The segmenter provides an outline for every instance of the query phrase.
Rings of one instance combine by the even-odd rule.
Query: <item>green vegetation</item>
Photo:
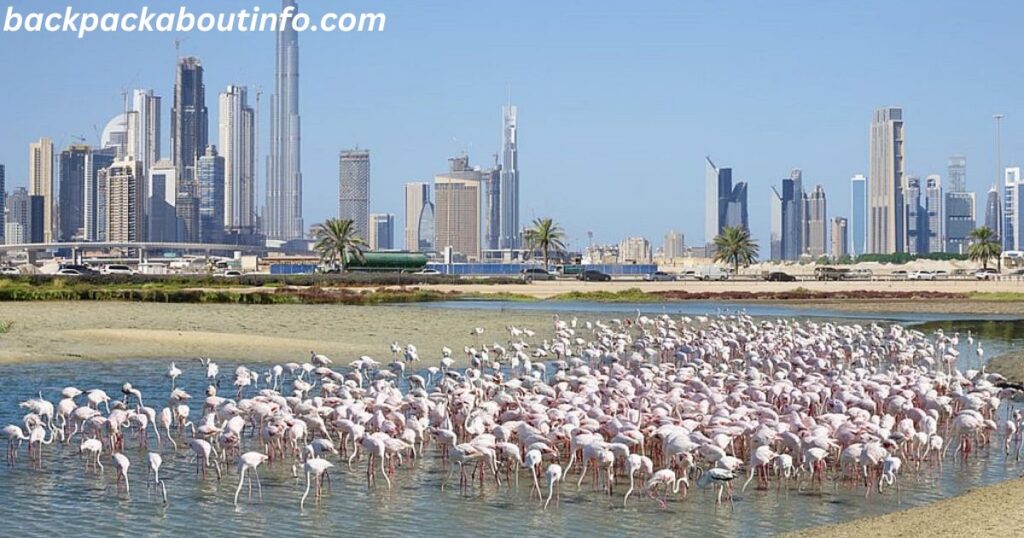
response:
[[[740,226],[725,227],[720,234],[714,238],[715,254],[714,260],[717,262],[728,263],[733,266],[733,274],[738,274],[740,264],[747,266],[757,261],[758,247],[756,240],[752,239],[748,230]]]
[[[542,253],[545,271],[549,268],[549,257],[551,252],[563,253],[566,249],[564,242],[565,234],[564,230],[550,218],[539,218],[534,220],[530,228],[524,232],[524,239],[531,250],[540,250]]]
[[[8,320],[0,320],[0,334],[4,334],[9,332],[13,326],[15,322]]]
[[[969,299],[980,301],[1005,302],[1024,302],[1024,292],[976,292],[969,295]]]
[[[463,293],[459,295],[458,300],[500,301],[519,302],[535,302],[541,300],[533,296],[525,294],[520,294],[508,292],[498,292],[494,293]]]
[[[549,300],[556,301],[620,302],[657,302],[665,300],[657,295],[645,292],[637,288],[630,288],[619,292],[601,291],[575,291],[554,296]]]
[[[981,261],[983,268],[987,268],[988,261],[993,258],[1000,259],[1001,247],[993,230],[986,226],[982,226],[971,231],[969,237],[971,244],[968,249],[968,255],[972,261]]]
[[[351,219],[331,218],[317,228],[315,249],[319,255],[322,263],[332,267],[337,267],[344,273],[348,256],[361,262],[365,261],[362,250],[367,247],[365,241],[357,235],[354,223]]]

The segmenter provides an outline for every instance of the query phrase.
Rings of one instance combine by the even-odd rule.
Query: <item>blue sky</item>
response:
[[[380,11],[388,16],[386,32],[375,34],[304,33],[300,38],[305,214],[308,224],[337,212],[337,152],[356,145],[372,151],[371,210],[395,213],[402,227],[402,185],[443,171],[448,157],[466,150],[475,164],[487,164],[500,145],[500,111],[510,85],[513,102],[520,107],[521,220],[550,215],[564,224],[575,247],[585,242],[587,230],[603,243],[643,234],[658,245],[671,227],[683,231],[689,245],[703,238],[703,155],[734,169],[734,178],[750,182],[750,223],[767,255],[768,190],[794,167],[803,168],[805,185],[824,184],[829,198],[829,216],[849,215],[848,178],[867,169],[868,126],[873,108],[892,104],[905,107],[907,170],[914,174],[945,173],[946,158],[955,152],[968,155],[968,187],[984,192],[995,178],[993,112],[1004,112],[1003,164],[1024,161],[1024,71],[1021,67],[1021,2],[868,1],[852,2],[515,1],[509,2],[407,0],[391,2],[306,1],[300,6],[308,12]],[[273,87],[273,34],[93,34],[81,40],[69,35],[0,33],[0,66],[5,74],[0,109],[0,162],[7,166],[8,187],[25,184],[28,142],[44,135],[69,145],[78,134],[95,141],[106,122],[121,109],[121,88],[151,87],[164,97],[164,154],[168,154],[176,37],[183,38],[182,51],[204,61],[213,140],[217,92],[232,83],[262,86],[268,99]],[[208,10],[275,9],[279,2],[152,0],[149,8],[175,10],[182,5]],[[142,1],[73,1],[75,8],[119,11],[138,8]],[[13,1],[19,11],[63,8],[70,3]]]

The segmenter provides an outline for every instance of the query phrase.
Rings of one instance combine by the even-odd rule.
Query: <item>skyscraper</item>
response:
[[[85,195],[86,170],[91,149],[88,145],[72,145],[60,153],[59,162],[59,241],[68,241],[79,240],[84,237]]]
[[[0,163],[0,245],[6,244],[5,229],[7,221],[6,216],[6,192],[5,169],[4,165]]]
[[[147,192],[149,196],[147,203],[147,221],[148,240],[155,242],[172,242],[177,241],[177,225],[176,204],[178,192],[176,170],[172,162],[168,160],[161,160],[152,164],[148,170]]]
[[[997,186],[993,185],[988,191],[986,201],[985,225],[995,233],[997,242],[1002,240],[1001,230],[1002,218],[1000,194]]]
[[[833,258],[838,260],[849,255],[848,246],[850,242],[848,236],[848,220],[843,217],[833,217],[831,227],[831,245]]]
[[[198,212],[181,213],[180,211],[198,206],[200,196],[196,176],[196,165],[208,145],[208,110],[205,103],[205,86],[203,82],[203,69],[199,59],[192,57],[179,59],[177,66],[174,93],[174,103],[171,116],[171,156],[178,175],[178,186],[180,194],[196,199],[190,202],[176,204],[179,220],[188,221],[184,225],[186,230],[197,232],[200,227],[198,221],[190,221],[198,218]],[[199,236],[181,236],[180,240],[193,242],[199,240]]]
[[[888,254],[906,251],[902,240],[905,236],[903,216],[902,190],[904,170],[904,123],[902,117],[902,109],[897,107],[886,107],[875,110],[870,132],[869,152],[867,253]]]
[[[705,233],[706,249],[710,249],[715,237],[727,226],[740,226],[749,230],[749,225],[747,209],[747,184],[743,182],[738,182],[733,186],[731,168],[719,168],[711,161],[710,157],[706,157],[705,176],[706,199],[705,210]]]
[[[803,188],[802,179],[802,170],[798,168],[791,169],[790,177],[792,192],[791,196],[795,204],[791,210],[792,215],[788,216],[794,221],[790,226],[796,226],[789,231],[792,236],[789,247],[794,254],[785,259],[797,260],[807,249],[806,229],[807,225],[804,205],[802,201],[805,197],[806,193]]]
[[[369,217],[369,232],[368,245],[371,250],[394,250],[394,215],[389,213],[371,214]]]
[[[866,179],[863,175],[858,174],[851,178],[851,212],[849,221],[850,235],[850,254],[854,258],[865,253],[865,247],[867,224],[867,202]]]
[[[806,251],[813,259],[828,254],[828,244],[829,238],[828,234],[827,203],[824,188],[820,185],[816,185],[814,189],[806,198],[805,212],[807,225],[806,230],[807,234],[806,239],[807,244]]]
[[[770,189],[770,225],[769,248],[769,259],[775,261],[783,259],[783,252],[782,248],[783,244],[783,205],[782,196],[773,185]]]
[[[1022,208],[1021,203],[1024,198],[1024,179],[1021,178],[1021,167],[1007,167],[1004,171],[1004,194],[1005,198],[1003,215],[1004,219],[1002,249],[1006,251],[1019,251],[1024,250],[1024,231],[1021,218]]]
[[[88,241],[105,241],[107,230],[107,175],[105,170],[111,166],[116,159],[117,147],[90,150],[86,157],[83,204],[83,217],[84,239]]]
[[[140,173],[144,173],[161,158],[161,97],[154,94],[153,90],[137,89],[133,91],[132,106],[129,123],[129,152],[134,158]]]
[[[247,88],[243,86],[228,86],[226,90],[219,95],[219,144],[220,154],[224,160],[224,226],[226,230],[236,233],[253,233],[256,222],[255,209],[255,115],[247,100]]]
[[[663,257],[667,260],[683,257],[685,254],[685,250],[684,235],[676,230],[671,230],[665,235],[663,249]]]
[[[945,221],[944,231],[945,239],[945,251],[954,254],[966,254],[969,244],[968,236],[976,225],[976,202],[975,193],[966,191],[966,158],[961,155],[953,155],[948,162],[948,173],[949,183],[944,203]]]
[[[450,247],[453,253],[463,254],[469,260],[476,261],[480,259],[480,242],[481,221],[480,200],[481,182],[478,174],[469,167],[467,156],[449,159],[449,172],[435,176],[434,186],[435,204],[435,246],[440,252]]]
[[[207,147],[203,156],[199,158],[196,172],[199,191],[199,206],[200,240],[204,243],[222,243],[224,233],[225,161],[223,157],[218,154],[216,147],[211,145]]]
[[[263,219],[266,237],[283,241],[303,238],[301,152],[301,122],[299,112],[299,56],[298,33],[291,24],[277,31],[275,87],[271,108],[271,136],[268,166],[265,214]],[[297,10],[295,0],[282,0],[282,11],[290,7]]]
[[[927,216],[927,253],[933,253],[944,252],[945,248],[944,241],[944,231],[943,196],[941,177],[937,174],[932,174],[926,177],[925,209]]]
[[[33,234],[42,233],[42,242],[52,242],[56,231],[56,224],[54,216],[55,198],[54,200],[53,142],[50,138],[44,137],[30,144],[29,157],[29,196],[42,196],[42,210],[40,230],[33,229]]]
[[[903,243],[905,247],[905,252],[915,255],[924,254],[927,248],[928,233],[926,228],[927,218],[920,201],[921,187],[920,177],[906,175],[902,194],[904,205],[903,209],[904,235]]]
[[[433,229],[427,237],[421,227],[423,211],[430,211],[431,226],[433,222],[433,206],[430,202],[430,183],[422,182],[406,183],[406,250],[413,252],[427,252],[432,249],[434,238]]]
[[[26,188],[18,186],[6,200],[6,209],[5,244],[23,244],[32,242],[31,235],[32,220],[31,215],[31,198]]]
[[[485,212],[485,244],[487,249],[494,250],[498,249],[500,245],[501,227],[500,213],[501,203],[501,166],[497,161],[497,155],[495,155],[495,167],[489,170],[481,171],[481,179],[484,183],[486,203]]]
[[[141,181],[137,174],[137,168],[134,160],[130,155],[122,159],[116,160],[111,166],[103,171],[106,176],[107,188],[107,199],[106,203],[107,215],[107,220],[106,240],[114,242],[135,242],[140,240],[141,223],[140,218],[140,211],[143,201],[139,187]]]
[[[798,190],[799,180],[792,175],[782,180],[781,192],[773,187],[771,195],[772,217],[771,260],[798,260],[803,252],[801,246],[803,235],[803,222],[804,204],[802,190]]]
[[[519,219],[519,188],[517,107],[512,104],[503,108],[503,126],[502,137],[503,143],[499,193],[500,199],[500,230],[498,248],[505,249],[518,248],[520,228]]]
[[[369,231],[370,160],[369,151],[354,149],[341,151],[339,157],[339,218],[348,219],[354,222],[356,234],[367,239]]]

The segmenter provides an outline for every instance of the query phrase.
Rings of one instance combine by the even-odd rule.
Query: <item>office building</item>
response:
[[[87,156],[85,171],[83,204],[84,212],[83,217],[84,239],[88,241],[105,241],[107,230],[107,174],[102,172],[116,161],[117,147],[109,147],[90,151]]]
[[[650,242],[646,238],[640,237],[629,237],[620,242],[618,252],[619,252],[618,263],[625,264],[648,264],[652,262],[653,254]]]
[[[162,158],[161,147],[161,109],[162,99],[150,89],[135,89],[132,95],[132,108],[129,120],[129,130],[128,152],[132,155],[136,162],[137,169],[143,174],[147,173],[148,169]]]
[[[904,122],[902,116],[902,109],[897,107],[888,107],[875,110],[871,126],[869,146],[868,211],[866,253],[887,254],[906,251],[903,241],[905,235],[904,210],[902,198],[904,167]]]
[[[949,158],[947,166],[949,183],[948,188],[948,192],[966,192],[966,157],[962,155],[954,155]]]
[[[91,148],[86,145],[73,145],[60,152],[59,161],[59,228],[58,240],[64,242],[82,240],[85,235],[85,200],[87,168]]]
[[[865,176],[859,174],[851,177],[851,212],[849,220],[850,253],[853,258],[866,253],[867,207],[867,182]]]
[[[369,151],[355,149],[341,151],[339,157],[339,217],[353,221],[356,233],[360,237],[367,238],[369,230],[370,161]]]
[[[943,233],[945,237],[945,251],[954,254],[966,254],[970,242],[969,237],[970,232],[976,227],[976,202],[975,193],[966,191],[966,158],[962,155],[953,155],[948,161],[948,174],[949,181],[944,198],[944,206],[945,220]]]
[[[1000,194],[997,186],[992,186],[987,193],[986,202],[985,226],[992,230],[998,243],[1002,238],[1001,230],[1002,228],[1002,216]]]
[[[100,142],[100,148],[105,149],[110,149],[114,152],[115,158],[122,159],[128,155],[130,136],[128,115],[124,113],[120,113],[112,118],[105,126],[102,132]]]
[[[106,240],[113,242],[131,242],[140,241],[142,228],[140,216],[140,211],[144,202],[141,191],[137,168],[133,158],[129,155],[123,159],[118,159],[108,168],[102,169],[101,174],[105,176],[107,186],[106,210],[107,214],[106,223]]]
[[[782,180],[781,190],[771,187],[770,204],[772,216],[772,232],[770,250],[770,259],[775,260],[798,260],[803,252],[801,249],[804,237],[804,229],[803,217],[805,210],[804,205],[801,174],[799,170],[794,170],[789,177]]]
[[[503,108],[502,155],[499,192],[500,200],[500,234],[498,247],[502,249],[512,249],[520,247],[520,233],[519,214],[520,210],[519,195],[518,142],[518,123],[517,106],[510,105]]]
[[[944,227],[943,200],[943,193],[941,177],[935,173],[926,177],[925,194],[925,211],[927,215],[927,253],[945,252]]]
[[[171,160],[161,160],[153,163],[148,169],[147,186],[148,199],[146,212],[148,240],[155,242],[172,242],[177,241],[177,221],[176,206],[178,191],[176,170]]]
[[[434,181],[435,211],[435,248],[442,252],[450,251],[454,255],[461,255],[470,261],[479,261],[481,241],[480,232],[482,227],[481,216],[481,185],[480,174],[469,167],[467,155],[449,159],[449,172],[435,176]]]
[[[394,215],[387,213],[382,214],[371,214],[369,217],[369,232],[368,245],[371,250],[394,250]]]
[[[834,259],[841,259],[846,258],[849,254],[848,246],[850,242],[848,235],[848,220],[843,217],[833,217],[831,227],[831,253]]]
[[[205,86],[203,80],[203,68],[200,61],[192,56],[179,59],[177,65],[173,107],[171,113],[171,159],[177,171],[179,192],[187,194],[197,200],[200,198],[196,175],[196,166],[208,145],[208,111],[205,100]],[[188,222],[185,227],[189,230],[199,231],[199,222]],[[197,213],[187,214],[178,214],[179,219],[199,218]],[[191,209],[190,204],[176,204],[176,209]],[[199,237],[182,237],[183,240],[196,241]]]
[[[495,167],[481,172],[481,179],[484,185],[486,202],[484,210],[484,242],[487,249],[492,250],[498,249],[500,245],[501,227],[500,211],[501,207],[501,166],[497,161],[497,155],[495,155]]]
[[[31,206],[31,197],[25,187],[17,187],[6,199],[6,209],[5,244],[25,244],[31,242],[32,221]]]
[[[412,252],[428,252],[433,251],[434,230],[433,221],[434,207],[431,201],[430,184],[425,182],[412,182],[405,185],[405,250]]]
[[[684,235],[678,231],[672,230],[665,235],[663,249],[663,257],[667,260],[671,260],[677,258],[685,257],[685,248]]]
[[[828,234],[827,203],[824,188],[820,185],[816,185],[814,189],[809,195],[805,195],[806,203],[804,209],[806,221],[806,252],[810,257],[815,259],[828,253],[828,244],[829,238]]]
[[[903,243],[905,247],[905,252],[914,255],[926,254],[928,233],[926,228],[927,224],[927,217],[924,209],[921,205],[920,197],[921,193],[921,183],[919,177],[906,175],[902,194],[904,205],[903,211],[904,233]]]
[[[1004,199],[1003,216],[1004,220],[1002,248],[1005,251],[1024,251],[1024,230],[1021,225],[1021,215],[1022,211],[1021,202],[1024,195],[1024,179],[1021,178],[1021,167],[1007,167],[1004,171]]]
[[[793,238],[786,243],[792,256],[785,259],[797,260],[802,253],[806,252],[808,246],[806,237],[807,219],[805,212],[806,208],[803,202],[807,194],[803,187],[802,178],[802,170],[794,167],[791,171],[789,179],[791,183],[793,206],[787,218],[792,219],[790,233]]]
[[[42,238],[39,242],[53,242],[56,231],[56,221],[54,213],[56,201],[54,197],[54,165],[53,142],[50,138],[44,137],[30,144],[29,155],[29,184],[28,192],[30,196],[42,196],[41,216],[37,217],[42,220],[37,229],[33,227],[31,237],[37,237],[40,232]]]
[[[204,243],[222,243],[224,234],[225,160],[218,152],[216,146],[211,145],[206,148],[203,156],[199,158],[196,172],[199,191],[199,207],[200,241]]]
[[[255,112],[248,104],[248,89],[243,86],[229,86],[219,96],[219,118],[218,129],[220,154],[224,161],[224,228],[232,233],[251,234],[255,232],[256,218],[255,202],[256,178]]]
[[[270,127],[270,148],[265,207],[263,218],[264,233],[268,238],[285,241],[302,238],[304,229],[302,211],[301,133],[301,121],[299,111],[299,55],[298,32],[289,25],[277,32],[275,79],[275,90],[272,97]],[[297,10],[295,0],[282,0],[282,10],[290,7]]]
[[[179,189],[175,202],[176,220],[176,235],[179,242],[197,243],[201,241],[200,216],[200,198],[188,192],[183,192]]]
[[[718,236],[726,226],[741,226],[749,230],[749,226],[747,210],[747,186],[745,182],[739,182],[733,185],[731,168],[718,168],[710,158],[706,156],[705,163],[705,242],[708,248],[713,248],[714,238]]]

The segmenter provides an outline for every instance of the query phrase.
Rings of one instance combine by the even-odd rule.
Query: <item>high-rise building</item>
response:
[[[29,225],[26,233],[28,243],[38,244],[45,242],[45,233],[46,198],[42,195],[28,195],[29,219]]]
[[[783,259],[783,223],[784,213],[782,196],[773,185],[769,196],[770,220],[769,253],[769,259],[775,261]]]
[[[944,208],[945,218],[944,232],[945,240],[945,251],[954,254],[966,254],[969,244],[969,235],[976,225],[976,200],[974,192],[966,192],[966,158],[961,155],[951,156],[948,162],[948,173],[949,183],[945,198]]]
[[[33,236],[37,233],[42,233],[42,242],[48,243],[53,241],[56,230],[56,220],[54,216],[54,210],[56,202],[54,198],[54,165],[53,142],[50,138],[44,137],[30,144],[29,155],[29,195],[42,196],[42,221],[38,231],[33,227]]]
[[[405,250],[413,252],[428,252],[433,250],[434,233],[433,228],[433,206],[430,195],[430,184],[425,182],[413,182],[405,184]],[[429,212],[429,230],[424,230],[422,226],[424,222],[422,218],[425,212]]]
[[[683,257],[685,254],[685,248],[684,235],[678,231],[672,230],[665,235],[663,249],[663,257],[667,260]]]
[[[480,202],[481,192],[480,174],[469,167],[467,156],[449,159],[449,172],[435,176],[434,181],[435,209],[435,247],[439,252],[450,248],[455,253],[463,254],[469,260],[478,261],[480,257],[481,206]]]
[[[994,232],[997,241],[1001,241],[1002,216],[1000,194],[998,188],[994,185],[988,190],[986,201],[985,226]]]
[[[371,250],[394,250],[394,215],[389,213],[379,214],[374,213],[369,216],[369,232],[368,245]]]
[[[926,177],[925,196],[925,211],[927,215],[927,253],[945,252],[944,234],[943,195],[941,178],[938,174],[932,174]]]
[[[187,192],[183,192],[179,189],[176,199],[175,207],[176,215],[176,236],[179,242],[197,243],[201,241],[200,216],[200,198]]]
[[[134,160],[130,155],[122,159],[116,160],[110,167],[103,170],[107,182],[106,223],[107,227],[106,240],[113,242],[133,242],[140,241],[141,226],[140,211],[144,203],[140,186],[141,181],[137,173],[137,168]]]
[[[104,148],[88,152],[85,168],[83,209],[83,217],[84,239],[88,241],[105,241],[107,230],[107,181],[108,177],[104,170],[110,167],[115,161],[117,152],[117,147]]]
[[[806,239],[807,245],[806,252],[810,257],[815,258],[828,254],[828,244],[829,238],[828,234],[827,203],[824,188],[820,185],[816,185],[814,189],[810,194],[806,195],[805,216],[807,224],[806,229]]]
[[[0,163],[0,245],[6,244],[6,240],[5,229],[7,221],[6,216],[6,189],[5,166]]]
[[[73,241],[82,239],[85,235],[85,200],[87,168],[91,148],[86,145],[73,145],[60,152],[59,161],[59,241]]]
[[[481,171],[481,177],[485,190],[486,207],[484,213],[485,217],[484,222],[485,229],[484,234],[484,242],[487,249],[494,250],[499,249],[501,232],[500,208],[501,204],[501,166],[497,161],[497,155],[495,155],[495,167],[489,170]]]
[[[148,170],[147,192],[149,196],[147,203],[147,220],[148,240],[155,242],[172,242],[177,241],[177,221],[176,206],[178,191],[176,169],[170,160],[161,160],[153,163]]]
[[[224,234],[225,160],[218,153],[216,147],[211,145],[207,147],[203,156],[199,158],[196,172],[199,191],[199,206],[200,240],[204,243],[222,243]]]
[[[140,173],[146,173],[151,166],[161,159],[161,97],[154,94],[153,90],[135,89],[132,95],[132,108],[129,121],[129,129],[130,136],[128,152],[135,160]]]
[[[744,181],[733,184],[731,168],[718,168],[710,158],[706,156],[705,177],[706,198],[705,211],[705,234],[706,248],[713,244],[714,238],[718,236],[725,227],[732,226],[739,226],[749,230],[749,223],[747,209],[747,185]]]
[[[1024,230],[1021,225],[1022,208],[1021,203],[1024,198],[1024,179],[1021,178],[1021,167],[1007,167],[1004,171],[1004,194],[1005,198],[1003,215],[1004,219],[1002,250],[1007,251],[1019,251],[1024,250]]]
[[[848,229],[848,220],[843,217],[833,217],[831,227],[831,246],[833,258],[840,259],[849,256],[848,246],[849,244]]]
[[[888,254],[906,251],[902,240],[905,236],[903,216],[902,192],[904,171],[904,122],[902,116],[902,109],[897,107],[886,107],[875,110],[870,132],[869,154],[867,243],[866,252],[880,254]]]
[[[23,244],[32,242],[31,237],[32,216],[31,211],[31,198],[26,188],[18,187],[7,197],[6,206],[5,244]]]
[[[650,242],[646,238],[640,237],[629,237],[620,242],[618,262],[624,264],[648,264],[652,262],[653,253]]]
[[[255,152],[255,115],[247,100],[247,88],[243,86],[228,86],[226,90],[219,95],[219,144],[220,154],[224,160],[224,228],[231,232],[252,234],[255,230],[256,219],[255,210],[255,173],[256,169]]]
[[[196,167],[208,144],[208,111],[205,100],[205,86],[203,82],[203,68],[200,61],[192,56],[178,60],[174,93],[174,103],[171,116],[171,159],[177,171],[179,192],[196,199],[196,205],[200,197],[196,174]],[[187,230],[198,231],[200,227],[198,221],[183,224]],[[178,220],[198,218],[198,213],[178,214]],[[189,203],[175,205],[177,210],[193,208]],[[186,241],[196,241],[200,237],[181,237]]]
[[[108,148],[113,150],[116,159],[122,159],[129,154],[129,141],[132,135],[130,132],[128,115],[124,113],[120,113],[109,120],[102,132],[100,142],[100,147],[104,149]]]
[[[851,212],[849,220],[850,234],[850,252],[852,257],[860,256],[866,252],[867,208],[867,199],[866,180],[865,176],[859,174],[851,177]]]
[[[503,126],[502,137],[503,143],[499,193],[500,199],[500,233],[498,248],[507,249],[519,247],[519,236],[520,232],[519,217],[519,180],[518,157],[518,132],[517,107],[512,104],[503,108]]]
[[[291,24],[277,31],[275,85],[271,108],[271,136],[267,178],[266,205],[263,217],[264,232],[268,238],[279,240],[301,239],[303,235],[301,155],[301,122],[299,112],[299,56],[298,33]],[[282,0],[282,11],[290,7],[297,10],[295,0]]]
[[[807,251],[807,218],[803,201],[806,195],[802,181],[802,170],[794,167],[791,171],[789,179],[791,183],[793,206],[786,217],[792,220],[788,234],[792,237],[787,246],[791,254],[784,259],[793,260],[799,259],[800,255]]]
[[[800,174],[799,170],[794,170],[790,177],[782,179],[781,192],[773,187],[770,200],[772,209],[772,232],[770,253],[772,260],[798,260],[803,252],[801,249],[804,233],[802,221],[804,212],[804,205]]]
[[[927,216],[920,199],[921,191],[921,184],[919,176],[906,176],[902,194],[904,205],[903,209],[904,233],[903,243],[905,247],[905,252],[913,255],[926,254],[928,239],[927,222]]]
[[[340,151],[339,159],[339,217],[353,221],[357,235],[364,238],[368,236],[369,230],[370,160],[369,151],[356,149]]]

